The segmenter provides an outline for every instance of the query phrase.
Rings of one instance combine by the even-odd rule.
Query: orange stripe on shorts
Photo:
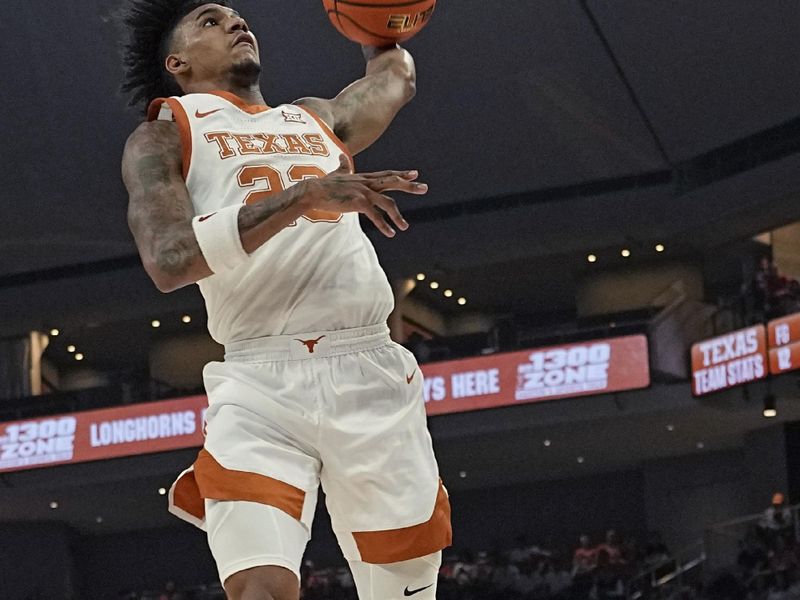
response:
[[[304,491],[284,482],[259,474],[228,469],[224,467],[206,450],[202,448],[194,465],[194,472],[199,493],[204,498],[215,500],[232,500],[256,502],[278,508],[296,519],[301,520],[305,496]]]
[[[354,532],[353,535],[363,561],[372,564],[389,564],[426,556],[447,547],[452,544],[451,512],[448,495],[441,482],[432,516],[429,520],[418,525],[392,530],[365,532]]]
[[[201,520],[205,517],[205,511],[204,500],[200,494],[195,476],[191,470],[182,475],[174,485],[173,496],[173,501],[174,505],[189,514]]]

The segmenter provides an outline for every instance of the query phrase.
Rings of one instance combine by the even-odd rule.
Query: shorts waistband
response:
[[[384,346],[390,342],[389,329],[386,323],[364,327],[332,331],[312,332],[292,335],[272,336],[230,343],[225,346],[225,360],[239,362],[259,362],[305,360],[346,354],[374,349]]]

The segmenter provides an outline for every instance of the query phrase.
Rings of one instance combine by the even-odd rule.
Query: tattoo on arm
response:
[[[373,55],[366,54],[368,61],[366,76],[346,88],[332,101],[334,108],[334,132],[346,143],[354,153],[360,152],[376,141],[383,133],[403,106],[413,98],[416,90],[416,77],[413,59],[405,50],[395,48],[377,52]]]
[[[169,276],[182,276],[189,267],[201,254],[192,230],[191,221],[194,211],[181,172],[182,167],[180,141],[176,127],[173,123],[155,122],[142,124],[130,137],[123,158],[123,177],[130,196],[128,212],[128,221],[146,268],[151,267]]]
[[[289,211],[295,202],[298,192],[297,186],[293,186],[283,193],[271,196],[265,200],[249,205],[244,206],[238,213],[238,225],[239,233],[243,234],[253,229],[273,216]]]

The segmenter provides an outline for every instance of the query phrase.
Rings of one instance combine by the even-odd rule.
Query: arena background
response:
[[[649,388],[431,417],[430,427],[453,507],[456,550],[509,547],[520,533],[542,544],[570,546],[584,530],[599,538],[609,526],[639,537],[658,529],[671,549],[692,545],[712,524],[763,510],[778,489],[800,500],[798,377],[792,372],[698,398],[692,395],[689,348],[695,342],[767,319],[751,293],[760,257],[769,255],[788,282],[800,278],[800,13],[794,0],[744,1],[530,0],[441,0],[429,28],[406,45],[418,63],[418,94],[379,142],[356,160],[359,171],[417,167],[432,189],[426,198],[397,198],[412,229],[390,241],[365,227],[401,297],[402,336],[421,335],[433,361],[637,334],[649,337]],[[125,221],[126,197],[118,171],[124,140],[140,119],[120,95],[119,30],[113,21],[118,2],[87,0],[75,3],[9,0],[3,5],[0,68],[3,73],[0,252],[0,422],[198,394],[202,364],[221,355],[205,332],[202,299],[194,286],[166,295],[157,292],[142,268]],[[201,535],[168,515],[158,490],[194,458],[195,448],[111,460],[0,473],[0,598],[115,598],[118,591],[155,589],[171,578],[186,585],[212,582],[216,574]],[[261,42],[265,99],[272,105],[306,95],[332,96],[364,71],[360,51],[331,28],[318,1],[289,2],[241,0],[237,4]],[[337,565],[342,561],[321,510],[309,554],[317,563]],[[762,417],[763,399],[777,397],[778,417]],[[85,356],[78,363],[68,343]]]

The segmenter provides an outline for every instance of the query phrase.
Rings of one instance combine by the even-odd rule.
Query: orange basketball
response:
[[[403,1],[399,0],[323,0],[323,4],[331,21],[338,31],[349,39],[362,45],[381,46],[402,42],[414,36],[428,23],[435,8],[436,0]]]

